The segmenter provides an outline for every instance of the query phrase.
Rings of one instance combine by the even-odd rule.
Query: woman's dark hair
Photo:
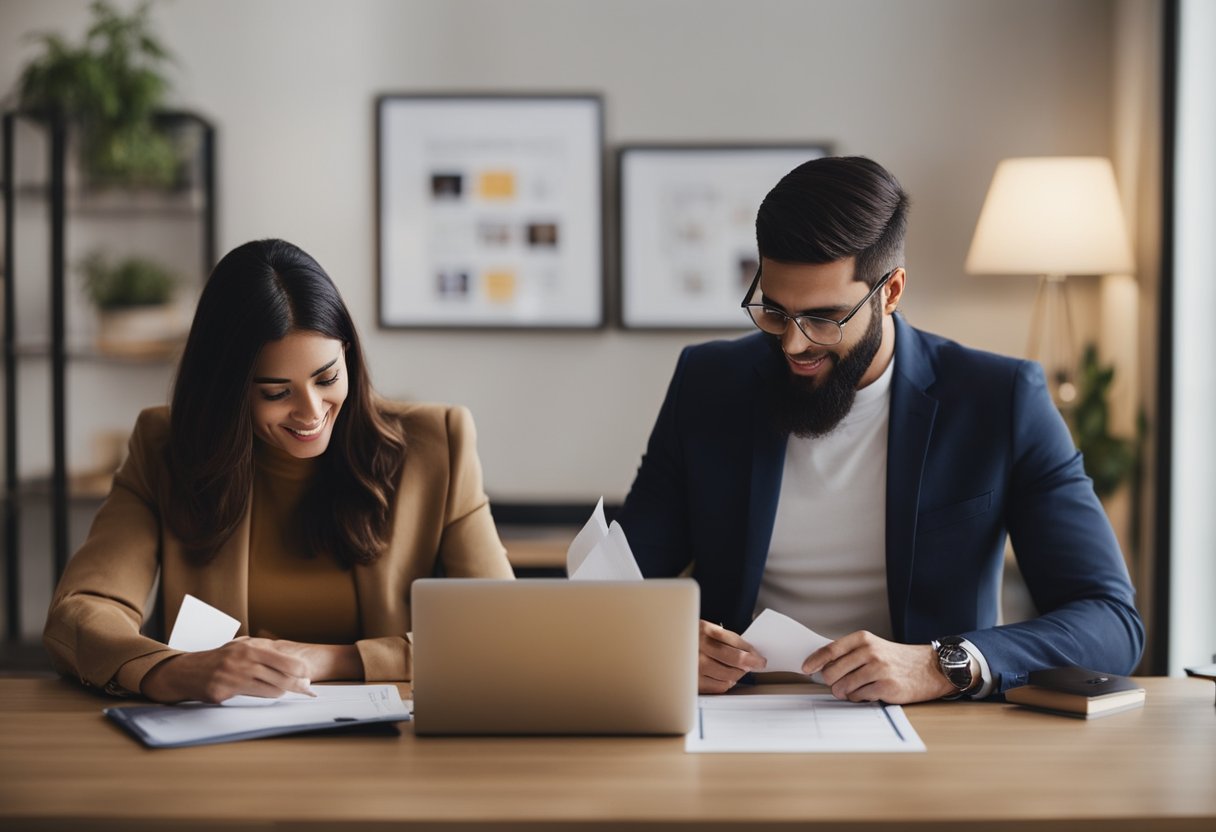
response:
[[[286,241],[272,239],[249,242],[229,252],[215,267],[202,292],[175,380],[171,406],[168,454],[171,486],[167,523],[183,542],[190,557],[200,564],[209,561],[242,521],[248,508],[253,476],[253,431],[249,398],[255,362],[262,347],[295,331],[314,332],[344,343],[349,392],[332,429],[332,436],[300,516],[313,552],[332,552],[343,563],[370,563],[383,552],[389,532],[390,511],[405,453],[405,441],[399,426],[384,415],[370,383],[355,326],[332,280],[311,256]]]
[[[858,157],[824,157],[804,163],[785,175],[764,199],[757,214],[756,229],[759,252],[764,257],[786,263],[824,264],[855,256],[855,276],[871,287],[883,274],[903,264],[909,198],[893,175],[870,158]]]

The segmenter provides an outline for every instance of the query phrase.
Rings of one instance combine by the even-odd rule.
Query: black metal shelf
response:
[[[68,476],[69,485],[67,496],[68,502],[73,505],[98,506],[108,494],[113,474],[79,474]],[[55,499],[51,475],[44,474],[40,477],[25,479],[14,489],[4,493],[4,499],[19,502],[46,502]]]
[[[65,241],[69,223],[153,222],[189,220],[200,224],[201,275],[208,274],[215,261],[215,129],[198,114],[181,111],[159,113],[156,122],[167,129],[196,129],[198,133],[181,187],[162,190],[81,187],[67,176],[69,136],[73,125],[60,117],[11,110],[3,115],[3,165],[0,176],[4,204],[3,323],[4,406],[4,546],[7,601],[5,631],[10,640],[20,636],[19,526],[21,504],[30,499],[51,501],[52,561],[56,581],[68,561],[68,505],[100,499],[96,494],[83,495],[67,472],[67,363],[81,361],[111,364],[148,365],[168,363],[176,356],[171,345],[153,355],[114,355],[68,342],[66,322],[67,269]],[[19,210],[46,212],[49,235],[50,337],[46,343],[19,343],[16,336],[15,283],[23,279],[16,267],[16,217]],[[47,361],[51,380],[51,471],[48,477],[23,482],[18,466],[17,360]],[[16,125],[21,120],[39,128],[47,144],[45,182],[18,182],[16,178]]]
[[[93,346],[71,345],[65,347],[65,356],[67,360],[102,364],[140,366],[171,364],[177,361],[185,341],[163,343],[138,352],[122,353],[101,350]],[[14,356],[19,359],[52,360],[54,352],[54,345],[48,342],[18,344],[13,349]]]
[[[97,189],[86,188],[67,189],[64,194],[64,209],[68,216],[79,216],[103,220],[152,219],[160,217],[179,219],[201,218],[207,209],[205,193],[197,187],[168,190],[139,189],[130,191],[122,191],[111,188]],[[34,202],[36,208],[42,208],[41,203],[51,199],[52,191],[50,184],[16,184],[14,191],[16,198],[27,203]]]

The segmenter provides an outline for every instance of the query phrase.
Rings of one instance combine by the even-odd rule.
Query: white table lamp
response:
[[[1028,354],[1043,364],[1055,402],[1065,408],[1075,399],[1076,348],[1064,277],[1069,274],[1125,274],[1131,271],[1132,258],[1112,166],[1108,159],[1099,157],[1037,157],[1005,159],[998,164],[981,211],[964,268],[971,274],[1037,274],[1041,278],[1034,309]]]

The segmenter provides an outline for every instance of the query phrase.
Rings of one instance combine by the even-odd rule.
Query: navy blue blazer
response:
[[[1142,653],[1144,632],[1120,548],[1066,426],[1052,402],[1039,364],[979,351],[915,329],[896,314],[894,372],[891,383],[886,494],[858,494],[858,500],[885,500],[888,603],[896,641],[921,644],[946,635],[962,635],[980,648],[994,675],[996,693],[1024,683],[1031,669],[1074,664],[1109,673],[1130,674]],[[770,426],[769,390],[786,369],[761,332],[732,341],[715,341],[683,350],[634,482],[619,518],[644,576],[674,576],[691,564],[702,593],[702,617],[741,633],[751,621],[771,537],[782,479],[786,439]],[[1010,536],[1022,574],[1040,616],[997,627],[1006,533]]]

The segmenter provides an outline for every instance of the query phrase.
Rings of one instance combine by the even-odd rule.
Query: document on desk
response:
[[[697,723],[685,740],[686,752],[813,753],[822,752],[924,752],[926,748],[900,706],[877,703],[856,703],[839,700],[827,694],[786,695],[749,694],[699,697]]]
[[[104,709],[103,713],[147,746],[155,748],[170,748],[228,742],[287,734],[405,721],[411,718],[408,700],[402,701],[396,685],[317,685],[312,688],[318,696],[277,700],[270,706],[242,707],[196,703],[113,707]]]

